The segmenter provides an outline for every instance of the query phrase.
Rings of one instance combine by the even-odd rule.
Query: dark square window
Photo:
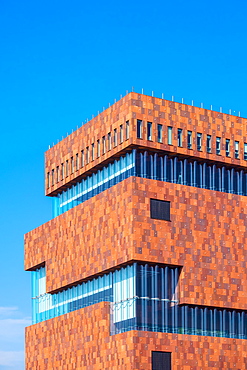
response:
[[[154,219],[158,219],[163,220],[170,221],[170,202],[168,201],[159,200],[155,199],[150,199],[150,204],[151,218]]]
[[[171,354],[170,352],[166,352],[152,351],[152,370],[171,370]]]

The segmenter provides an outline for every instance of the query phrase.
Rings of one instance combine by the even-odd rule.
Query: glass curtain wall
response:
[[[131,176],[135,175],[134,171],[135,165],[135,151],[130,151],[132,152],[128,153],[99,170],[92,174],[86,177],[79,182],[64,191],[53,198],[53,217],[55,217],[98,194],[123,180]]]
[[[165,266],[136,263],[133,264],[76,285],[54,294],[45,293],[46,289],[46,283],[45,266],[32,272],[33,324],[100,302],[105,301],[111,302],[111,335],[131,330],[139,330],[209,336],[247,339],[247,312],[219,308],[183,305],[179,305],[179,297],[178,286],[180,267]]]
[[[146,151],[142,152],[138,151],[136,154],[136,167],[135,171],[137,176],[147,178],[159,180],[167,182],[175,183],[202,188],[241,195],[247,195],[247,172],[242,170],[237,170],[236,168],[207,163],[201,161],[184,159],[176,156],[162,155],[155,153],[153,154]]]
[[[195,160],[189,160],[166,154],[150,153],[147,151],[138,151],[135,149],[120,158],[115,160],[111,163],[67,189],[53,198],[53,218],[79,204],[131,176],[135,176],[191,186],[247,196],[247,172],[236,168],[213,164]]]

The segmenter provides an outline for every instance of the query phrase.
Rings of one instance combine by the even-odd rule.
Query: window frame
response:
[[[171,202],[169,201],[158,199],[150,198],[150,218],[155,220],[168,221],[170,222],[171,220],[171,211],[170,213],[171,207]],[[163,217],[158,217],[157,213],[155,212],[163,212],[164,215],[164,219]],[[159,205],[160,209],[163,203],[164,208],[162,211],[161,209],[157,211],[157,208]],[[165,217],[168,214],[169,217]]]
[[[216,155],[221,155],[221,137],[216,137]]]
[[[57,166],[56,169],[56,182],[57,184],[60,180],[59,174],[60,174],[59,170],[59,166]]]
[[[226,157],[230,157],[230,139],[226,139],[225,146]]]
[[[124,140],[123,139],[123,126],[121,123],[120,128],[120,144],[122,144]]]
[[[91,146],[91,158],[93,162],[95,158],[95,150],[94,143],[92,143]]]
[[[107,139],[108,143],[108,150],[109,152],[112,148],[112,144],[111,146],[112,142],[111,137],[111,132],[108,132],[107,138],[108,140]]]
[[[244,143],[244,160],[247,160],[247,143]]]
[[[113,139],[114,143],[114,147],[118,146],[117,145],[117,128],[115,128],[114,131]]]
[[[234,153],[235,155],[234,154],[235,159],[239,159],[239,141],[235,141],[234,148]]]
[[[157,142],[159,143],[163,143],[163,125],[161,124],[157,124]]]
[[[173,127],[172,126],[168,126],[167,129],[167,143],[168,145],[172,145],[172,131]]]
[[[103,156],[106,152],[106,139],[104,135],[102,138],[102,154]]]
[[[100,156],[100,139],[98,139],[97,142],[97,158],[101,157]]]
[[[192,131],[188,130],[187,133],[187,149],[190,149],[191,151],[192,147]]]
[[[197,151],[202,151],[202,133],[197,133],[197,144],[196,142],[197,146]]]
[[[136,133],[137,139],[142,139],[143,137],[143,121],[138,119],[137,120],[137,129]]]
[[[207,153],[212,153],[212,136],[208,134],[207,135],[207,140],[206,147]]]
[[[179,128],[177,130],[177,141],[178,147],[182,147],[183,145],[182,135],[183,133],[183,129]]]
[[[147,139],[148,141],[152,141],[152,123],[153,122],[149,121],[147,123]]]
[[[129,128],[130,124],[129,126],[129,120],[127,120],[126,123],[126,140],[130,139],[129,138],[129,130],[130,126]]]

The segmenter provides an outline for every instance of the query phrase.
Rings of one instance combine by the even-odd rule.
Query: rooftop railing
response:
[[[126,90],[125,93],[120,95],[118,99],[115,98],[113,103],[108,103],[108,106],[103,106],[101,110],[98,110],[97,114],[93,114],[91,118],[88,118],[82,121],[80,125],[77,125],[75,129],[72,129],[71,133],[67,132],[67,134],[60,139],[57,139],[57,142],[53,142],[52,145],[49,145],[48,148],[49,149],[68,136],[82,126],[101,113],[106,109],[120,100],[131,92],[134,92],[140,94],[154,97],[186,105],[197,107],[202,109],[209,110],[234,116],[244,118],[243,114],[241,117],[241,110],[235,110],[231,108],[204,103],[198,100],[188,99],[189,98],[180,97],[176,95],[164,94],[166,93],[157,94],[153,91],[147,91],[142,88],[140,91],[133,87],[129,90]]]

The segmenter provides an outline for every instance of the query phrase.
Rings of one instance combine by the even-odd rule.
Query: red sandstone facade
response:
[[[246,196],[131,176],[25,235],[25,269],[30,271],[45,264],[46,268],[46,293],[53,293],[134,261],[182,267],[179,279],[179,304],[215,307],[227,309],[247,310],[247,278],[246,227],[247,223]],[[247,120],[237,117],[134,93],[132,92],[46,152],[46,195],[54,196],[86,175],[132,148],[148,148],[151,152],[166,153],[234,166],[237,170],[245,169],[244,145],[247,141]],[[247,345],[244,339],[190,335],[134,330],[110,336],[110,302],[102,302],[32,325],[26,329],[26,369],[99,369],[152,369],[152,351],[171,352],[171,368],[188,370],[211,369],[247,369]],[[170,222],[150,218],[150,199],[168,200],[171,205]],[[185,144],[181,147],[177,147],[177,127],[185,132],[192,131],[192,149],[188,149]],[[204,137],[211,134],[212,144],[211,153],[196,150],[196,132],[203,134],[202,148],[206,146]],[[239,142],[239,158],[225,156],[224,139],[229,137],[232,143]],[[143,139],[136,138],[137,120],[143,120]],[[152,141],[146,139],[146,122],[153,122]],[[174,128],[173,145],[167,145],[167,126]],[[217,155],[215,149],[216,136],[222,138],[221,155]],[[162,143],[157,142],[157,123],[163,126]],[[102,140],[105,136],[106,148],[103,155]],[[114,129],[117,134],[117,142],[114,146]],[[108,133],[112,143],[108,147]],[[100,153],[96,151],[100,140]]]

